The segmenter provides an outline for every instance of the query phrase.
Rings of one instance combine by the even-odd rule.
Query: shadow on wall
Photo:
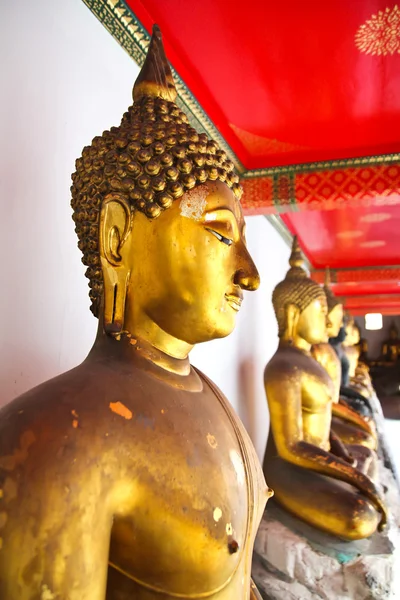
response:
[[[254,362],[250,357],[241,361],[237,372],[238,378],[238,391],[240,400],[238,413],[252,440],[257,438],[257,406],[256,379],[259,374],[258,374],[256,366]]]

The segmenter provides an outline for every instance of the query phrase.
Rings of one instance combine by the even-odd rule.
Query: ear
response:
[[[101,257],[106,259],[112,266],[117,266],[121,264],[122,258],[120,252],[131,230],[132,224],[132,215],[130,206],[124,197],[120,193],[108,194],[104,200],[100,216],[100,232],[99,230],[100,253]]]
[[[123,331],[126,294],[130,276],[129,261],[125,261],[121,253],[131,231],[132,225],[132,213],[129,204],[121,194],[115,193],[105,196],[100,216],[99,237],[99,248],[103,274],[104,299],[103,310],[103,325],[106,333],[118,337]]]
[[[285,339],[290,342],[292,342],[297,330],[297,326],[300,315],[300,310],[295,304],[289,303],[286,308],[286,324]]]

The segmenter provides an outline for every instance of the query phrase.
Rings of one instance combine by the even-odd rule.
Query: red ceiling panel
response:
[[[282,219],[292,233],[297,233],[302,247],[314,268],[323,268],[327,266],[334,268],[396,265],[400,263],[400,206],[386,206],[380,207],[368,207],[364,208],[324,211],[307,211],[282,215]]]
[[[163,31],[167,53],[173,65],[246,167],[251,168],[397,152],[400,146],[400,49],[399,33],[400,11],[392,0],[351,1],[345,0],[267,2],[263,0],[250,0],[245,4],[236,0],[205,0],[199,1],[177,0],[127,0],[128,5],[149,32],[156,21]]]

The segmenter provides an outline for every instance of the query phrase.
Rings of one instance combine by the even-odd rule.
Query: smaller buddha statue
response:
[[[314,357],[328,372],[335,386],[335,395],[332,407],[332,428],[346,444],[361,444],[372,449],[376,448],[377,441],[375,429],[372,420],[362,416],[350,406],[340,394],[340,389],[342,377],[342,365],[337,353],[329,342],[312,346],[312,353]],[[343,323],[344,311],[342,302],[336,297],[331,288],[330,273],[327,267],[323,290],[326,296],[328,309],[327,333],[330,340],[339,338]]]
[[[361,415],[371,422],[373,414],[372,408],[366,396],[357,391],[354,387],[350,387],[350,362],[348,357],[347,350],[344,343],[349,332],[347,326],[351,316],[345,312],[343,316],[343,322],[336,337],[330,337],[329,342],[339,358],[341,366],[341,374],[340,399],[345,401],[349,406]]]
[[[377,448],[377,436],[373,421],[361,415],[350,406],[340,394],[341,378],[341,361],[331,344],[327,342],[313,345],[311,351],[313,356],[326,370],[331,378],[334,385],[334,394],[332,404],[332,419],[330,443],[336,445],[341,443],[345,445],[341,452],[352,456],[359,469],[362,461],[371,465],[369,475],[376,475],[376,455],[372,451]],[[329,338],[337,338],[343,323],[343,305],[340,299],[336,297],[331,288],[329,267],[326,270],[325,283],[323,288],[326,296],[328,309],[327,332]]]
[[[279,328],[279,345],[277,351],[266,367],[264,377],[265,388],[270,414],[271,425],[264,460],[264,473],[274,490],[276,501],[290,512],[311,525],[346,540],[366,538],[384,527],[386,522],[386,510],[378,489],[365,470],[360,470],[348,456],[342,453],[339,445],[331,444],[332,405],[337,391],[326,369],[313,357],[311,350],[314,345],[328,343],[327,324],[328,308],[325,291],[307,276],[296,237],[290,259],[290,268],[284,280],[275,287],[272,300]]]
[[[383,342],[382,347],[381,358],[384,362],[393,363],[397,361],[400,357],[400,344],[399,333],[397,328],[394,322],[390,325],[389,334],[389,338]]]
[[[360,341],[361,337],[359,328],[350,314],[348,314],[346,320],[346,327],[345,325],[346,336],[343,345],[344,350],[349,362],[349,386],[363,395],[367,398],[371,397],[373,392],[373,388],[367,365],[360,362],[360,352],[361,354]]]

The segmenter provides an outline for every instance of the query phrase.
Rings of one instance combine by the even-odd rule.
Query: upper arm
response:
[[[279,370],[273,373],[266,371],[265,376],[265,387],[270,414],[270,421],[276,447],[280,456],[283,458],[289,459],[292,454],[293,445],[303,440],[302,400],[301,379],[299,372],[292,369],[291,372],[279,373]]]

